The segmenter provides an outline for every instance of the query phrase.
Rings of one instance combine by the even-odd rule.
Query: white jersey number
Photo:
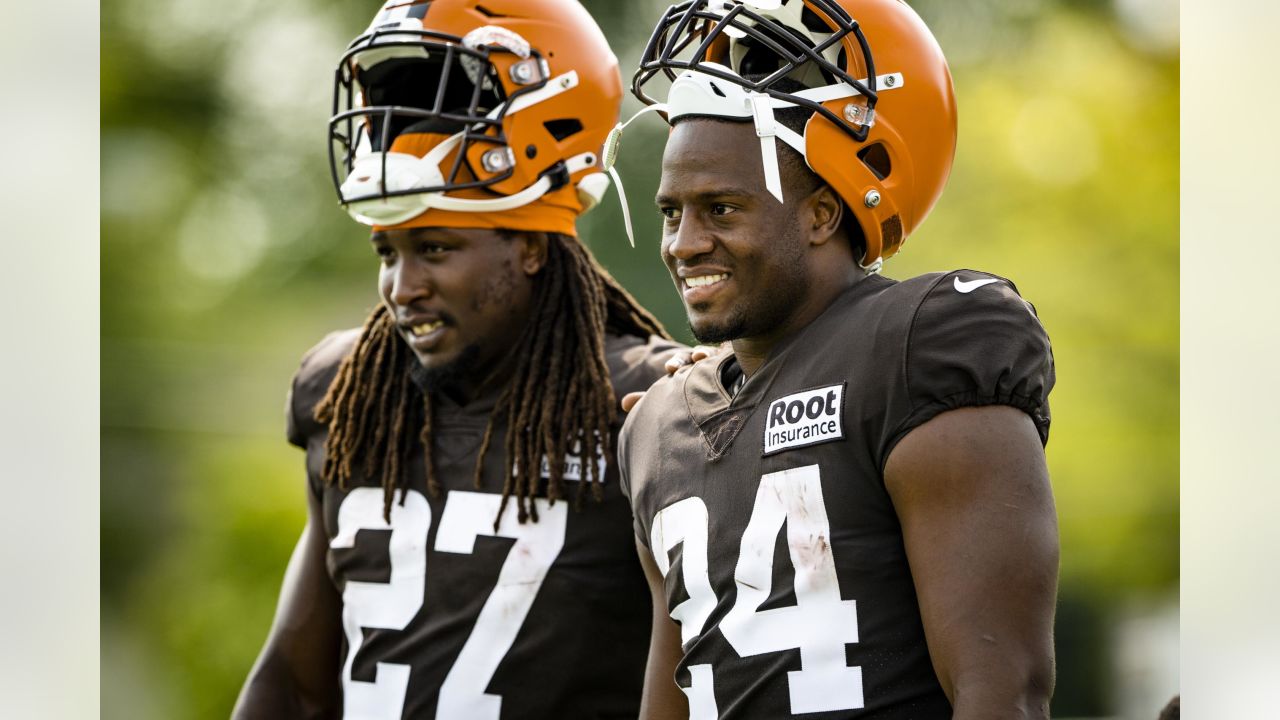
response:
[[[744,532],[734,576],[737,595],[735,603],[719,625],[721,633],[741,657],[799,648],[802,669],[788,673],[791,714],[854,709],[864,706],[861,668],[846,665],[845,644],[858,642],[856,601],[841,599],[830,543],[830,528],[817,464],[762,475],[750,519]],[[686,498],[656,514],[650,544],[664,577],[668,572],[667,551],[683,540],[682,561],[684,583],[690,598],[670,613],[680,623],[685,644],[700,633],[715,602],[707,572],[708,515],[702,499]],[[774,545],[785,522],[789,557],[795,570],[795,606],[758,610],[772,592]],[[691,720],[716,717],[711,665],[690,666],[695,686],[683,690],[690,696]],[[698,599],[700,608],[710,595],[709,608],[696,613],[676,613]],[[704,714],[692,714],[696,702]],[[681,509],[699,507],[700,514]]]
[[[670,572],[670,563],[668,552],[678,545],[683,544],[681,556],[682,578],[688,598],[670,611],[670,616],[681,625],[681,645],[686,645],[700,634],[717,601],[709,580],[707,553],[708,533],[708,511],[701,498],[691,497],[675,503],[659,512],[654,519],[651,532],[651,546],[656,564],[664,577]],[[718,714],[713,688],[711,665],[689,666],[692,679],[691,686],[681,689],[689,698],[690,720],[715,719]]]
[[[485,693],[485,688],[514,641],[547,572],[564,545],[567,518],[565,502],[549,508],[544,500],[536,500],[539,522],[519,525],[513,503],[505,510],[497,534],[492,528],[501,498],[493,494],[452,491],[447,496],[436,539],[436,551],[471,554],[477,535],[495,535],[516,539],[501,568],[495,589],[485,602],[473,630],[441,687],[436,716],[442,720],[458,719],[497,720],[502,697]],[[343,596],[343,625],[349,645],[343,670],[344,716],[348,720],[398,720],[402,717],[410,670],[409,665],[377,662],[374,682],[355,681],[352,677],[352,664],[363,643],[363,628],[403,630],[423,606],[427,565],[426,542],[433,518],[424,495],[409,489],[404,504],[392,503],[390,526],[383,518],[383,491],[379,488],[356,488],[347,495],[338,510],[338,532],[329,544],[331,548],[351,548],[358,530],[390,530],[389,550],[391,571],[388,583],[347,581]]]
[[[477,535],[494,535],[516,539],[499,573],[497,584],[483,606],[473,629],[440,689],[437,717],[482,720],[499,720],[502,697],[485,693],[485,689],[502,659],[511,647],[547,573],[563,546],[566,532],[567,502],[548,507],[546,500],[536,499],[539,522],[518,524],[516,503],[508,503],[496,533],[493,527],[501,500],[500,495],[473,492],[451,491],[437,534],[435,547],[437,552],[472,553]]]

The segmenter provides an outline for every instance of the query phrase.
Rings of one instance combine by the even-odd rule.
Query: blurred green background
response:
[[[376,263],[363,229],[339,210],[329,179],[324,138],[335,60],[376,11],[378,2],[224,0],[218,7],[190,1],[105,0],[101,7],[102,325],[102,716],[108,718],[225,718],[268,629],[284,565],[305,520],[302,456],[283,439],[284,391],[302,353],[329,330],[359,324],[375,301]],[[1062,562],[1055,717],[1152,718],[1178,686],[1178,33],[1176,0],[928,0],[912,4],[934,30],[951,63],[960,106],[960,140],[951,184],[927,222],[885,269],[890,278],[955,267],[978,268],[1010,277],[1035,305],[1054,342],[1058,375],[1049,458],[1061,524]],[[630,126],[620,162],[637,227],[638,248],[628,248],[613,193],[580,223],[581,233],[601,261],[677,335],[688,341],[681,306],[657,257],[658,215],[651,207],[664,128],[653,119]],[[612,42],[627,80],[663,2],[585,2]]]

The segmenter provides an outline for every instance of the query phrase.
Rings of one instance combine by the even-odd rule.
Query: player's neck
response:
[[[813,278],[811,290],[786,321],[777,325],[767,333],[755,336],[732,339],[733,349],[738,363],[747,377],[753,375],[777,346],[805,328],[822,314],[841,295],[867,276],[855,266],[851,271],[831,278]]]
[[[466,406],[478,399],[501,391],[510,380],[514,373],[516,364],[516,353],[504,353],[489,363],[480,363],[469,371],[461,374],[450,382],[437,388],[436,391],[447,396],[453,402],[459,406]]]

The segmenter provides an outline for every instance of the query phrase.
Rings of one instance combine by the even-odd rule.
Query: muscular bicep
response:
[[[286,717],[313,718],[337,717],[339,709],[339,656],[341,637],[341,600],[327,574],[325,564],[327,545],[319,500],[309,491],[309,519],[288,564],[274,621],[263,649],[247,680],[232,716],[237,720]]]
[[[895,447],[885,466],[885,482],[900,520],[930,652],[938,677],[955,710],[955,717],[1047,717],[1053,682],[1052,630],[1058,567],[1058,543],[1056,515],[1042,446],[1034,424],[1026,414],[1004,405],[946,411],[914,430]]]
[[[655,563],[649,550],[637,539],[636,548],[650,588],[653,604],[652,634],[645,676],[640,715],[640,720],[687,717],[689,712],[686,697],[676,684],[674,678],[676,668],[682,656],[679,626],[668,615],[663,578]]]

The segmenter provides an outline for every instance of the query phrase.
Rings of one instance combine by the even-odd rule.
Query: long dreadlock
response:
[[[573,498],[575,510],[581,507],[585,486],[590,485],[594,501],[602,500],[602,477],[597,477],[599,458],[614,465],[610,431],[616,405],[604,354],[605,334],[670,337],[658,320],[640,306],[574,237],[547,232],[548,261],[535,277],[530,320],[513,350],[516,361],[514,372],[491,414],[479,450],[474,471],[474,486],[481,487],[483,465],[497,421],[504,420],[507,428],[505,447],[505,477],[498,519],[514,494],[520,523],[538,518],[532,498],[539,492],[543,457],[550,468],[545,493],[549,503],[562,498],[566,454],[577,449],[584,473]],[[409,371],[416,359],[397,333],[393,315],[381,303],[366,320],[356,346],[344,360],[314,416],[329,427],[323,481],[345,488],[359,469],[367,478],[380,477],[384,495],[384,517],[389,522],[395,490],[399,487],[403,504],[410,480],[402,466],[413,440],[405,429],[420,426],[429,495],[439,498],[441,490],[432,459],[432,398],[411,381]]]

